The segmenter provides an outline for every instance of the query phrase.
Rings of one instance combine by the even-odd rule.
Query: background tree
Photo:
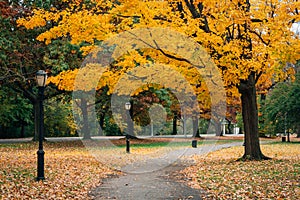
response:
[[[299,100],[300,96],[300,76],[299,71],[296,75],[296,78],[294,82],[290,80],[285,82],[279,83],[270,91],[270,95],[267,96],[266,104],[263,110],[264,111],[264,115],[266,119],[266,127],[267,131],[275,133],[282,133],[289,132],[293,131],[297,133],[297,137],[300,137],[299,131],[300,123],[299,125],[300,118],[299,114],[300,110],[300,104]]]
[[[15,91],[20,98],[28,99],[32,105],[34,116],[34,123],[35,127],[34,132],[34,139],[37,139],[37,126],[39,111],[37,97],[37,88],[35,79],[35,75],[38,70],[42,69],[47,71],[48,75],[54,75],[64,70],[69,66],[68,63],[74,66],[77,59],[81,59],[75,47],[70,45],[64,40],[55,41],[50,45],[47,46],[34,38],[47,29],[39,28],[32,30],[27,30],[23,27],[17,26],[16,21],[20,18],[32,15],[32,11],[37,8],[49,9],[51,7],[63,7],[64,3],[60,1],[51,0],[49,1],[0,1],[0,21],[1,25],[0,36],[0,41],[1,45],[0,50],[0,83],[1,87],[7,87]],[[63,91],[58,92],[55,87],[51,86],[47,88],[45,98],[50,98]],[[45,28],[53,27],[53,24],[48,23]],[[7,95],[5,98],[9,98]]]
[[[22,27],[18,28],[15,21],[19,18],[27,16],[31,13],[30,8],[25,7],[26,3],[22,3],[17,1],[0,1],[1,17],[1,45],[0,54],[1,58],[0,63],[1,71],[0,78],[1,82],[0,83],[2,87],[9,87],[23,97],[29,99],[35,111],[35,119],[37,119],[38,111],[37,104],[37,98],[34,91],[36,87],[34,79],[36,71],[41,68],[42,58],[43,52],[46,46],[35,40],[36,36],[42,32],[35,30],[30,30],[28,31]],[[37,132],[35,128],[35,133]]]

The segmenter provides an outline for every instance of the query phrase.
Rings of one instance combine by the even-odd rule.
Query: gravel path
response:
[[[234,142],[234,143],[211,145],[204,145],[197,148],[190,148],[171,151],[167,154],[159,158],[149,159],[147,161],[134,163],[123,167],[122,170],[126,174],[123,176],[105,179],[103,184],[98,187],[93,189],[90,194],[93,199],[107,199],[130,200],[167,200],[182,199],[180,200],[189,199],[201,199],[200,196],[205,196],[205,191],[196,190],[176,181],[173,175],[178,171],[192,164],[192,160],[185,156],[199,155],[204,154],[224,148],[240,145],[242,145],[242,142]]]

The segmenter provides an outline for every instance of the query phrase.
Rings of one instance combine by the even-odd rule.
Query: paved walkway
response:
[[[205,196],[205,191],[197,190],[191,188],[181,183],[177,182],[174,178],[174,174],[178,171],[192,164],[192,160],[184,156],[201,155],[220,149],[240,145],[242,145],[242,142],[235,142],[235,143],[212,145],[204,145],[197,148],[190,148],[171,151],[165,155],[159,158],[149,159],[146,161],[134,163],[126,166],[121,169],[127,175],[118,177],[110,178],[104,180],[103,184],[98,187],[93,189],[90,194],[93,199],[107,199],[130,200],[156,200],[201,199],[201,196]]]

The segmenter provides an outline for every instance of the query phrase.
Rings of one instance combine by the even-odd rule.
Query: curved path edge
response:
[[[193,164],[191,159],[187,159],[191,156],[196,155],[202,155],[214,151],[225,148],[242,145],[242,142],[231,143],[212,145],[204,145],[198,148],[190,148],[171,151],[162,157],[132,164],[125,166],[122,170],[128,172],[123,176],[105,179],[101,185],[95,188],[90,191],[90,198],[98,200],[107,199],[130,200],[167,200],[182,199],[180,200],[189,199],[201,199],[201,196],[205,196],[205,191],[193,189],[182,183],[176,181],[172,174],[173,174]],[[159,169],[161,170],[152,171],[148,169],[157,168],[157,165],[167,166]],[[182,155],[178,160],[178,154]],[[132,173],[129,171],[132,170]]]

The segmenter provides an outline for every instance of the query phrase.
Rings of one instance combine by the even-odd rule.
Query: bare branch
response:
[[[250,29],[248,29],[250,33],[252,33],[256,35],[261,41],[262,43],[268,46],[270,45],[270,40],[268,43],[265,41],[264,40],[260,34],[255,31],[254,31]]]

